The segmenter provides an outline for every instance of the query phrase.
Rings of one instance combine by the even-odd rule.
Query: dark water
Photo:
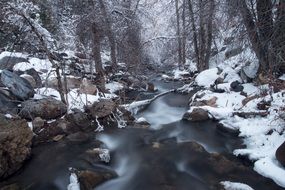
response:
[[[137,117],[144,117],[152,124],[150,129],[138,129],[130,127],[123,129],[117,129],[110,131],[106,131],[94,137],[94,140],[83,144],[72,144],[64,142],[39,146],[33,150],[33,157],[18,174],[11,178],[5,183],[19,183],[27,189],[36,190],[65,190],[69,182],[69,173],[68,168],[70,167],[87,169],[91,167],[100,170],[100,168],[109,168],[114,170],[118,173],[119,177],[103,184],[96,188],[96,190],[198,190],[219,189],[218,184],[222,181],[229,181],[245,183],[257,190],[275,190],[282,189],[269,180],[260,176],[252,170],[251,166],[244,166],[241,161],[231,155],[233,150],[241,146],[241,140],[236,137],[220,131],[216,129],[216,124],[210,121],[199,123],[194,123],[185,121],[181,121],[182,115],[185,113],[190,95],[183,95],[171,93],[156,100],[144,110],[137,115]],[[81,160],[82,156],[85,151],[90,148],[97,147],[98,143],[95,139],[102,141],[112,151],[110,165],[91,165]],[[155,80],[155,84],[160,87],[160,91],[165,91],[175,87],[179,84],[170,83],[166,84]]]

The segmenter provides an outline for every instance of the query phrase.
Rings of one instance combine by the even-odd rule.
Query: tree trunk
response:
[[[106,25],[106,33],[109,43],[111,52],[111,56],[112,68],[115,69],[117,68],[117,64],[116,49],[116,43],[115,36],[112,30],[112,24],[110,20],[108,13],[107,15],[106,7],[103,1],[104,0],[99,0],[100,8],[105,19]]]
[[[180,21],[179,6],[179,1],[177,0],[175,0],[176,16],[177,31],[178,47],[178,65],[180,69],[182,65],[182,45],[181,36]]]
[[[211,54],[212,41],[213,35],[213,24],[214,14],[215,4],[214,0],[210,0],[209,13],[208,17],[207,32],[207,40],[205,56],[204,70],[209,68],[209,62]]]
[[[185,16],[186,6],[186,0],[183,0],[183,5],[182,20],[182,64],[185,65],[186,61],[186,20]]]
[[[279,2],[277,6],[277,17],[274,25],[273,44],[274,48],[274,52],[276,56],[276,61],[273,68],[273,71],[278,71],[282,74],[285,73],[285,29],[285,0],[279,0]]]
[[[197,29],[195,21],[193,6],[192,2],[193,1],[189,0],[188,3],[190,15],[191,24],[192,28],[193,36],[194,49],[196,57],[197,66],[199,66],[201,64],[200,55],[198,44],[198,38]]]
[[[273,63],[273,59],[272,48],[271,40],[273,33],[273,15],[272,11],[273,7],[272,2],[271,0],[258,0],[256,5],[258,24],[259,38],[261,47],[261,51],[265,53],[264,56],[264,62],[262,67],[264,72],[265,71],[272,71],[272,69],[270,66],[270,62]]]
[[[267,70],[266,69],[266,65],[268,65],[268,61],[266,58],[266,53],[262,47],[258,33],[256,24],[253,19],[253,17],[249,9],[248,8],[245,0],[240,0],[239,3],[239,7],[243,20],[245,26],[253,49],[256,55],[259,60],[260,64],[259,69],[259,73],[265,73],[269,71]]]
[[[98,83],[100,91],[105,91],[105,79],[104,72],[102,64],[101,53],[101,39],[100,41],[101,36],[99,31],[98,30],[97,26],[94,24],[92,28],[93,32],[93,55],[95,63],[96,73],[98,77],[95,77],[98,79],[99,85]]]

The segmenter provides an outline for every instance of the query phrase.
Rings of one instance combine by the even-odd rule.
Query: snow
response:
[[[77,175],[75,173],[71,173],[70,178],[70,184],[68,185],[67,190],[80,190],[80,186]]]
[[[179,79],[183,78],[184,75],[189,75],[190,74],[187,70],[183,70],[178,69],[174,70],[174,79]]]
[[[280,186],[285,187],[285,169],[280,165],[275,156],[276,149],[285,141],[285,135],[284,131],[285,121],[281,120],[279,114],[285,112],[281,109],[285,106],[285,91],[275,93],[266,85],[257,86],[251,83],[243,84],[244,90],[248,97],[256,95],[259,97],[249,101],[245,106],[241,102],[247,97],[240,95],[240,93],[230,91],[230,82],[237,80],[240,81],[240,77],[236,75],[237,70],[226,67],[225,66],[223,71],[218,77],[224,77],[224,83],[218,85],[218,88],[224,89],[227,91],[223,93],[215,93],[209,90],[202,90],[198,92],[192,97],[192,101],[206,101],[215,98],[217,99],[215,105],[207,106],[201,106],[200,108],[207,110],[210,116],[216,119],[227,128],[239,131],[239,136],[244,140],[245,148],[233,150],[233,154],[237,156],[240,155],[246,156],[254,162],[254,170],[260,174],[273,180]],[[218,76],[216,67],[200,73],[196,79],[196,83],[200,86],[205,87],[209,87],[215,80]],[[257,116],[248,118],[242,118],[234,115],[234,112],[252,112],[257,113],[262,111],[257,108],[257,104],[262,101],[271,101],[271,105],[268,110],[268,116],[264,117]],[[244,189],[238,186],[236,187],[229,183],[224,184],[229,185],[228,189]],[[196,107],[190,107],[189,112],[190,112]],[[270,95],[263,95],[265,91]],[[192,89],[190,85],[188,89]]]
[[[136,122],[139,123],[147,122],[147,120],[143,117],[141,117],[137,119]]]
[[[254,189],[247,185],[242,183],[232,182],[228,181],[224,181],[220,183],[224,186],[225,190],[254,190]]]
[[[285,188],[285,172],[284,168],[282,168],[276,160],[275,158],[266,157],[255,162],[254,166],[254,170],[266,177],[273,179],[274,182],[281,186]]]
[[[28,126],[31,130],[32,132],[33,130],[33,126],[32,122],[28,122]]]
[[[96,148],[92,150],[94,150],[94,151],[99,153],[99,156],[100,160],[106,163],[109,163],[110,161],[110,151],[107,149]]]
[[[106,89],[107,89],[111,92],[109,93],[114,93],[118,91],[123,89],[124,88],[123,84],[122,84],[118,82],[114,82],[116,81],[108,83],[105,85]]]
[[[23,53],[15,52],[13,52],[5,51],[0,54],[0,59],[4,58],[5,57],[15,57],[27,59],[28,57],[28,55]]]
[[[18,71],[25,71],[33,68],[33,65],[31,63],[27,62],[19,62],[21,63],[16,63],[18,64],[14,65],[13,70]]]
[[[10,114],[5,114],[5,117],[9,119],[12,119],[14,117]]]
[[[220,76],[216,73],[218,73],[218,69],[216,68],[212,68],[214,69],[209,69],[204,71],[199,74],[198,75],[195,80],[197,84],[197,85],[205,87],[209,87],[214,84],[214,81]]]
[[[49,71],[52,69],[52,63],[47,59],[31,58],[30,57],[29,62],[33,67],[36,71],[41,72],[44,70]]]
[[[285,81],[285,74],[283,74],[283,75],[279,77],[279,79]]]
[[[221,78],[224,78],[224,82],[229,83],[236,81],[242,82],[241,78],[240,77],[236,72],[235,70],[230,67],[225,67],[227,68],[224,68],[222,73],[219,75],[223,77]]]
[[[68,103],[68,111],[69,113],[72,112],[72,109],[78,109],[82,111],[84,111],[84,107],[88,105],[92,105],[95,102],[99,101],[100,98],[99,94],[95,95],[85,94],[80,93],[79,89],[73,89],[69,91],[66,97],[67,97]],[[34,99],[41,99],[47,97],[52,97],[58,100],[61,100],[60,95],[60,94],[57,90],[50,88],[38,88],[40,89],[36,89],[36,93],[34,97]],[[112,94],[105,94],[106,98],[108,99],[116,97],[116,95]]]

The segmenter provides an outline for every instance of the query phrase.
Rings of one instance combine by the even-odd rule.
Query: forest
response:
[[[180,190],[277,190],[285,188],[285,0],[98,0],[0,0],[0,190]]]

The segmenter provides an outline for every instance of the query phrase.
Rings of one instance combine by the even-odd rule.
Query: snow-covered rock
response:
[[[202,72],[198,74],[198,75],[195,80],[197,84],[197,85],[205,87],[209,87],[214,84],[215,80],[219,77],[218,72],[218,68],[212,68],[214,69],[209,69]]]
[[[247,185],[242,183],[232,182],[228,181],[224,181],[220,183],[224,186],[225,190],[254,190],[254,189]]]

